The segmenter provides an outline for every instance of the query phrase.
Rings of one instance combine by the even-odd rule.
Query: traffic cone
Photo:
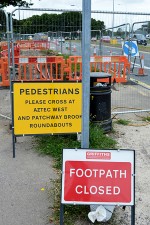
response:
[[[94,45],[94,48],[93,55],[96,56],[96,47]]]
[[[140,60],[141,64],[141,68],[139,68],[138,73],[138,75],[144,75],[144,55],[142,55]]]

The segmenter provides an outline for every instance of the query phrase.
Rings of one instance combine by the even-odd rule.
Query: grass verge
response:
[[[146,45],[148,46],[138,45],[138,47],[139,51],[150,52],[150,46]],[[105,46],[115,47],[122,48],[122,44],[116,44],[104,43],[104,47]]]
[[[35,139],[37,139],[37,149],[40,154],[49,155],[53,156],[54,162],[54,168],[56,168],[58,172],[58,174],[60,174],[62,163],[62,149],[65,148],[81,148],[81,143],[77,141],[77,136],[76,134],[73,134],[69,135],[39,136]],[[64,210],[64,215],[65,225],[75,225],[75,224],[79,225],[84,224],[80,221],[88,222],[86,223],[91,224],[93,223],[89,223],[87,215],[89,211],[90,211],[89,206],[81,205],[65,205]],[[89,142],[90,144],[90,148],[97,149],[115,149],[117,144],[116,141],[111,138],[106,134],[104,134],[102,129],[98,126],[93,124],[91,125],[90,126],[90,138]],[[59,179],[52,181],[53,183],[53,187],[50,191],[50,196],[53,196],[54,200],[53,211],[53,215],[51,219],[50,217],[50,221],[54,223],[55,225],[59,224],[60,203],[61,181],[61,176],[59,176]]]
[[[125,125],[129,125],[130,121],[122,119],[119,119],[115,122],[118,124]]]

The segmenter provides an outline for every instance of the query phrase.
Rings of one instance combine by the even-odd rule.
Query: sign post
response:
[[[134,150],[101,150],[79,149],[63,149],[63,156],[62,179],[62,183],[61,204],[79,204],[88,205],[92,204],[103,205],[118,205],[123,206],[127,205],[132,207],[132,218],[131,220],[133,225],[134,217],[133,213],[135,214],[134,210],[135,198],[135,154]]]

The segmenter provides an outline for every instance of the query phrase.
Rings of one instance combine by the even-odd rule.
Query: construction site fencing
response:
[[[91,72],[102,72],[111,74],[111,76],[112,82],[123,83],[127,82],[127,75],[129,74],[130,68],[130,64],[128,61],[127,57],[123,56],[93,56],[91,57],[90,58],[90,68]],[[69,80],[81,80],[82,78],[82,57],[80,56],[70,56],[68,60],[67,61],[69,70],[70,68],[69,75]]]
[[[67,59],[63,58],[63,56],[47,56],[43,57],[39,56],[15,56],[14,60],[15,66],[15,75],[13,76],[13,80],[24,81],[43,80],[60,81],[58,80],[64,81],[68,80],[73,81],[77,81],[82,80],[82,56],[71,56]],[[90,64],[91,72],[103,72],[108,73],[112,75],[112,82],[122,83],[127,81],[127,73],[130,69],[130,64],[125,56],[92,56],[90,59]],[[0,66],[1,70],[0,71],[2,75],[1,80],[1,86],[6,86],[6,80],[8,81],[7,86],[9,86],[8,67],[8,60],[4,56],[0,62]]]
[[[0,87],[9,87],[10,85],[10,81],[8,69],[8,60],[5,59],[7,58],[0,58]]]
[[[81,10],[67,10],[45,9],[23,8],[18,8],[11,13],[10,28],[11,38],[10,36],[9,47],[5,38],[1,41],[1,54],[0,69],[1,73],[0,77],[1,81],[0,86],[8,86],[11,79],[33,80],[43,80],[47,79],[52,80],[82,80],[82,44],[82,15]],[[112,83],[117,83],[117,91],[113,91],[112,96],[115,111],[118,112],[118,107],[121,107],[119,112],[131,111],[129,108],[149,111],[149,91],[150,87],[149,83],[149,64],[148,66],[149,54],[145,52],[148,51],[149,45],[144,46],[144,52],[140,52],[141,46],[138,45],[139,51],[139,56],[133,57],[124,54],[123,49],[123,45],[128,39],[131,33],[142,31],[145,35],[149,32],[148,23],[140,21],[150,21],[150,14],[146,13],[113,12],[101,11],[92,11],[91,16],[91,55],[90,64],[91,72],[105,72],[112,75]],[[127,103],[129,98],[133,100],[128,108]],[[139,94],[135,94],[135,86]],[[144,71],[143,76],[138,71]],[[114,17],[113,28],[112,24],[113,15]],[[145,100],[143,101],[140,92]],[[59,61],[56,60],[59,55]],[[7,57],[7,61],[3,59]],[[11,73],[9,76],[9,70]],[[123,98],[121,94],[123,92]],[[63,53],[64,57],[61,56]]]

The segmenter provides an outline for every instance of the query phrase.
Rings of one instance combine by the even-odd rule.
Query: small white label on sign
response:
[[[90,57],[90,62],[95,62],[95,58],[94,57]]]
[[[44,57],[42,58],[37,58],[37,62],[40,63],[46,63],[46,58]]]
[[[102,62],[111,62],[111,57],[102,57]]]
[[[19,63],[28,63],[28,58],[19,58]]]

